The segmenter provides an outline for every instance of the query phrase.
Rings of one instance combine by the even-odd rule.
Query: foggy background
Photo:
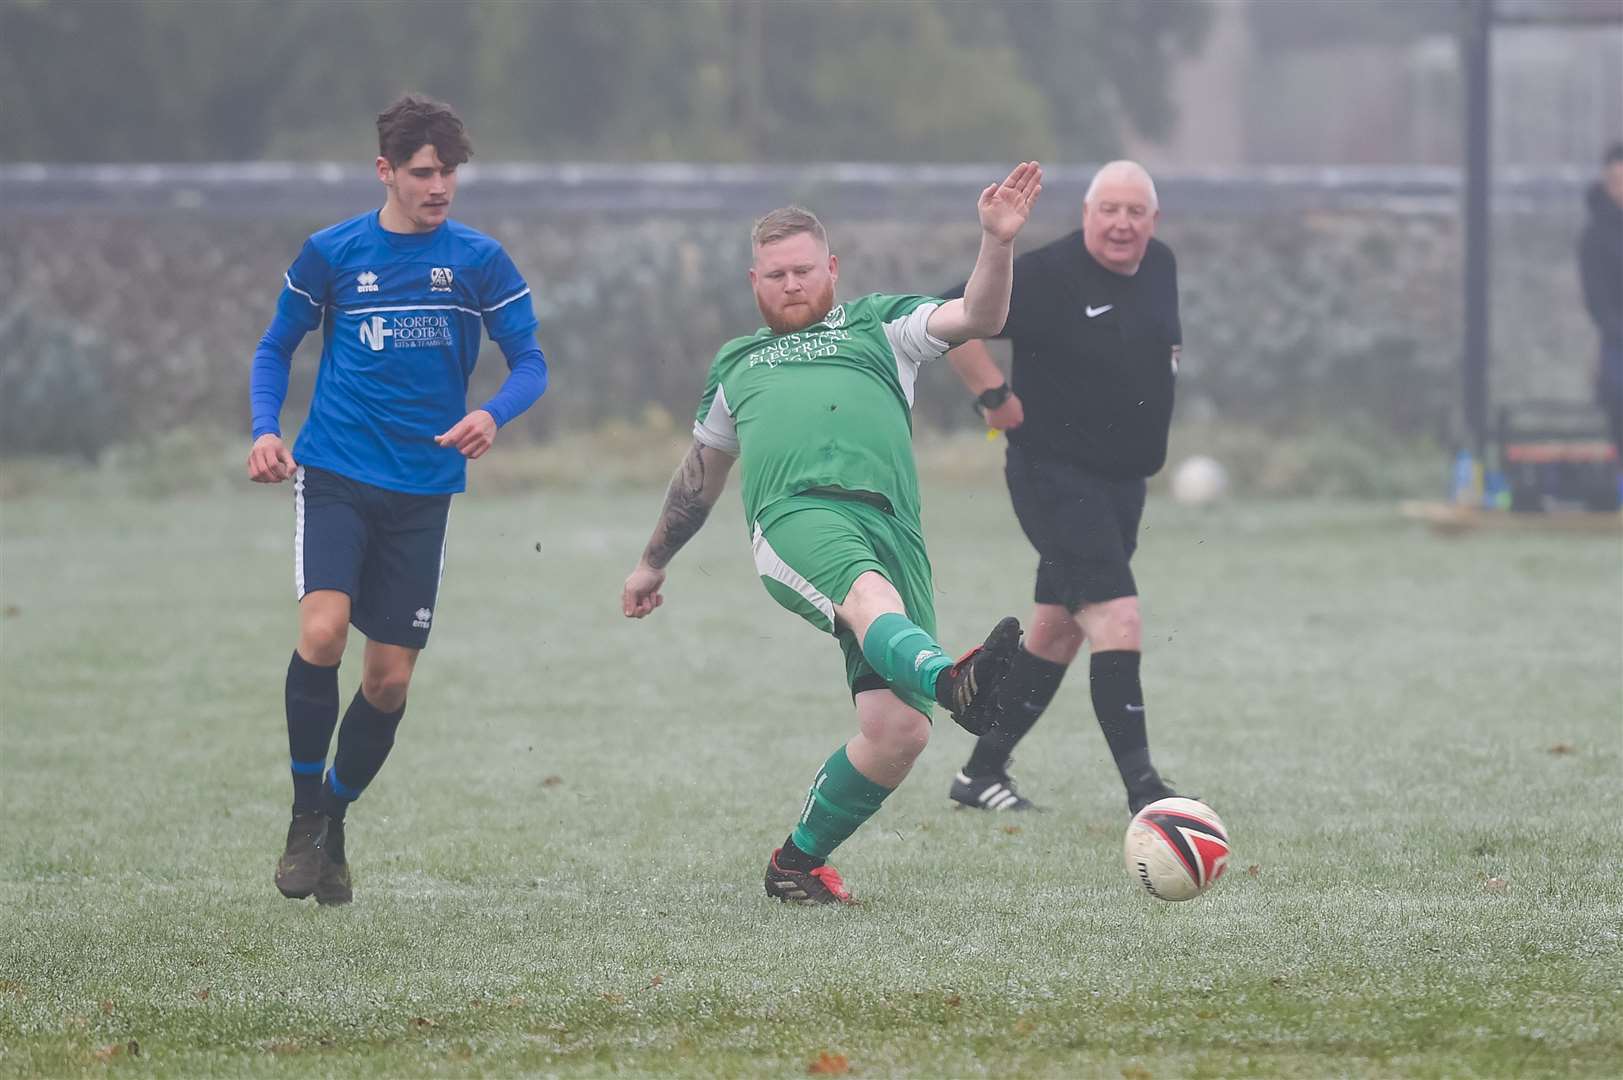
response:
[[[1179,255],[1185,339],[1175,430],[1200,430],[1235,447],[1296,438],[1316,447],[1322,466],[1358,474],[1342,490],[1389,494],[1380,477],[1402,455],[1438,463],[1459,431],[1462,244],[1459,207],[1463,131],[1457,0],[1030,0],[1020,3],[691,0],[687,2],[237,2],[0,0],[0,251],[8,284],[0,298],[0,453],[97,459],[157,437],[192,431],[248,444],[247,369],[288,265],[309,232],[382,203],[373,169],[376,112],[407,89],[449,101],[465,118],[475,146],[452,213],[501,240],[531,284],[553,382],[546,398],[503,434],[542,442],[612,427],[683,429],[716,347],[760,324],[745,278],[750,220],[777,205],[800,200],[823,216],[842,262],[841,293],[936,291],[960,281],[974,260],[976,192],[1023,157],[1045,162],[1047,189],[1020,246],[1028,249],[1078,226],[1082,190],[1099,162],[1131,155],[1156,175],[1163,205],[1159,234]],[[1493,398],[1587,398],[1596,342],[1580,298],[1575,259],[1583,196],[1607,144],[1623,135],[1623,25],[1503,26],[1493,34]],[[943,364],[922,381],[916,415],[925,430],[973,427],[966,396]],[[297,355],[283,428],[294,431],[313,384],[320,334]],[[1240,483],[1283,494],[1314,491],[1325,475],[1247,476]],[[498,351],[487,347],[469,399],[475,405],[506,373]],[[1623,0],[1577,1],[1588,15],[1622,14]]]

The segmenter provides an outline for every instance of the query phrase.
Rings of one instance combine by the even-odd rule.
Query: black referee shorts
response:
[[[1094,474],[1076,465],[1035,457],[1013,443],[1008,445],[1005,471],[1015,515],[1039,556],[1034,595],[1036,603],[1061,605],[1073,613],[1082,606],[1137,594],[1136,584],[1129,566],[1146,498],[1146,481],[1141,478],[1118,480]]]

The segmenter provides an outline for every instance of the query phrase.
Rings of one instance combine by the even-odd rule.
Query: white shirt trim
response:
[[[718,385],[715,396],[712,400],[710,408],[703,418],[694,422],[693,437],[703,445],[736,456],[740,453],[740,444],[737,438],[735,425],[726,401],[724,388]]]
[[[482,312],[458,305],[446,304],[437,305],[427,304],[409,304],[394,306],[383,306],[355,309],[348,309],[344,313],[350,315],[359,315],[383,312],[442,310],[454,310],[477,316]]]
[[[323,304],[315,299],[312,295],[299,288],[292,282],[289,274],[284,273],[284,279],[288,288],[303,297],[314,306],[319,309],[323,308]]]
[[[929,317],[941,305],[934,303],[923,303],[907,315],[882,326],[896,361],[898,379],[902,387],[907,404],[911,409],[915,396],[914,390],[919,368],[925,363],[937,359],[951,348],[949,344],[931,335],[927,329]]]
[[[493,306],[484,308],[483,312],[487,314],[495,311],[531,293],[531,289],[527,287],[521,291],[496,304]]]

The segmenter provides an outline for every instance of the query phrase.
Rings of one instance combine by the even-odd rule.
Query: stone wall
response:
[[[1181,207],[1164,193],[1161,235],[1179,255],[1185,338],[1179,415],[1296,430],[1351,419],[1359,429],[1445,436],[1460,397],[1460,236],[1448,200],[1416,206],[1380,197],[1317,207],[1308,199]],[[0,315],[0,450],[94,454],[109,444],[176,427],[205,426],[247,432],[247,367],[288,265],[306,234],[340,216],[256,215],[251,203],[230,214],[81,209],[0,211],[0,244],[6,280]],[[516,425],[535,438],[645,414],[651,404],[683,416],[692,410],[710,358],[721,341],[759,325],[745,276],[750,213],[528,213],[508,205],[481,211],[475,201],[466,220],[499,238],[532,284],[554,386],[542,405]],[[1579,298],[1573,250],[1581,220],[1575,196],[1498,215],[1494,272],[1494,396],[1584,397],[1595,342]],[[827,220],[842,267],[841,292],[932,291],[963,278],[978,243],[972,213],[909,213],[816,204]],[[951,427],[974,421],[945,365],[922,379],[917,414],[922,424]],[[1046,197],[1031,230],[1031,245],[1071,228],[1071,193]],[[307,400],[320,350],[318,333],[307,339],[296,360],[287,425]],[[486,343],[474,395],[492,390],[505,370],[499,352]]]

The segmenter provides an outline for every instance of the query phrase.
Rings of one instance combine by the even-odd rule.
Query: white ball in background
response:
[[[1170,486],[1172,496],[1177,502],[1187,505],[1205,505],[1216,501],[1226,494],[1229,483],[1228,473],[1218,461],[1206,455],[1194,455],[1185,459],[1177,466],[1172,475]]]

